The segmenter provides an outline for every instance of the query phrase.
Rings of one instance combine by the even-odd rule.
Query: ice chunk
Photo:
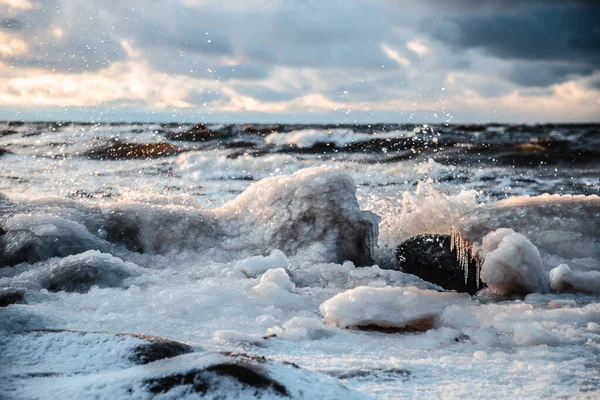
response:
[[[567,264],[562,264],[550,271],[550,286],[553,291],[567,291],[571,290],[576,291],[592,293],[600,293],[600,271],[572,271]]]
[[[446,307],[452,304],[466,304],[471,300],[469,295],[448,292],[444,293],[428,290],[423,290],[412,287],[405,288],[393,287],[374,288],[370,287],[358,287],[332,297],[320,306],[320,310],[324,317],[326,323],[343,328],[362,327],[372,326],[385,328],[412,329],[421,330],[422,327],[432,327],[434,322]]]
[[[533,324],[516,324],[514,331],[514,340],[516,344],[524,346],[544,345],[554,346],[558,345],[562,342],[558,337],[544,329],[538,322]]]
[[[482,281],[486,283],[492,292],[499,295],[524,294],[533,292],[546,293],[549,289],[548,277],[543,267],[540,255],[537,249],[525,236],[510,229],[500,228],[484,237],[481,252],[485,260],[482,267],[481,274]]]
[[[289,259],[279,250],[274,250],[270,255],[265,257],[261,256],[253,256],[239,261],[235,264],[234,269],[243,272],[246,276],[255,278],[272,268],[282,268],[286,270],[289,268]]]

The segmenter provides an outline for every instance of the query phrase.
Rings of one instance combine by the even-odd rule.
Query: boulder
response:
[[[447,235],[426,234],[413,237],[400,244],[396,250],[396,264],[398,269],[406,273],[415,275],[422,279],[440,286],[445,289],[468,293],[472,295],[485,286],[479,279],[477,271],[478,266],[475,259],[468,259],[467,270],[462,266],[456,249],[451,249],[451,237]],[[468,275],[465,281],[465,271]]]
[[[183,151],[183,150],[172,144],[161,142],[156,143],[116,143],[109,146],[91,150],[84,155],[90,159],[110,160],[150,159],[166,157],[176,155]]]
[[[214,139],[219,138],[226,134],[216,130],[207,129],[204,124],[197,124],[191,128],[184,131],[178,132],[170,132],[166,135],[167,139],[171,140],[190,141],[206,141]]]

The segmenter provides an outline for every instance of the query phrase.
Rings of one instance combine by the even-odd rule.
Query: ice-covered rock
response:
[[[368,211],[362,211],[356,198],[356,188],[351,178],[342,171],[333,168],[320,167],[302,170],[291,175],[267,178],[252,185],[236,199],[216,211],[226,227],[224,231],[235,233],[227,245],[238,246],[243,245],[271,250],[278,249],[289,255],[318,242],[325,248],[324,261],[335,262],[352,261],[358,265],[369,265],[373,263],[371,254],[377,239],[378,216]]]
[[[31,263],[44,260],[51,257],[62,257],[79,253],[93,249],[99,250],[105,249],[107,244],[100,238],[94,235],[83,225],[77,221],[69,220],[59,216],[43,214],[17,214],[7,219],[1,227],[5,233],[0,236],[0,267],[25,262]]]
[[[241,398],[262,398],[323,399],[340,398],[357,399],[367,397],[345,387],[337,380],[309,372],[291,363],[272,361],[258,355],[230,352],[189,352],[196,350],[183,343],[145,335],[49,330],[16,333],[0,338],[0,353],[11,368],[0,369],[0,398],[33,398],[44,392],[44,398],[52,399],[75,398],[192,398],[205,397],[226,399]],[[35,378],[35,385],[30,384]]]
[[[420,331],[427,330],[435,326],[436,320],[446,307],[452,304],[467,304],[470,299],[470,295],[454,293],[443,293],[430,290],[423,290],[412,287],[405,288],[393,287],[374,288],[370,287],[358,287],[339,294],[329,299],[320,306],[320,310],[324,317],[326,323],[343,328],[353,328],[389,331]]]
[[[130,262],[125,262],[119,258],[97,251],[91,250],[86,252],[61,259],[54,259],[38,264],[26,269],[21,273],[17,270],[17,274],[13,277],[0,278],[0,287],[23,287],[31,289],[48,289],[49,291],[86,292],[95,285],[101,288],[122,286],[124,279],[141,275],[145,270]]]
[[[553,291],[572,291],[594,293],[600,293],[600,271],[572,271],[567,264],[562,264],[550,271],[550,286]]]
[[[546,195],[513,197],[481,206],[462,216],[453,229],[453,239],[463,254],[473,256],[479,252],[483,238],[489,233],[500,228],[509,228],[524,235],[539,251],[544,263],[544,269],[548,272],[553,268],[565,262],[573,269],[590,270],[600,270],[600,197],[596,195]]]
[[[7,216],[13,210],[21,210],[23,206],[12,205],[5,210],[0,221],[5,220],[2,227],[4,233],[0,238],[0,260],[4,265],[40,261],[51,257],[75,254],[91,249],[111,252],[114,246],[135,252],[163,254],[185,250],[210,253],[215,258],[237,257],[264,254],[279,250],[289,257],[309,248],[319,248],[320,262],[342,262],[348,259],[358,265],[373,265],[372,251],[377,240],[378,217],[371,212],[361,210],[356,197],[356,188],[350,176],[338,169],[322,167],[303,170],[291,175],[267,178],[253,184],[236,199],[217,209],[205,209],[193,202],[183,205],[150,205],[137,202],[125,202],[95,207],[73,201],[34,202],[24,205],[31,213]],[[256,268],[251,267],[250,275],[254,274]]]
[[[475,260],[470,259],[466,270],[468,274],[465,278],[465,270],[459,261],[456,249],[451,248],[451,235],[418,235],[407,240],[396,248],[396,262],[397,268],[406,273],[412,274],[449,290],[474,294],[485,286],[479,281],[478,266]]]
[[[484,236],[481,249],[481,255],[485,260],[481,268],[481,278],[488,286],[492,292],[499,295],[524,294],[535,292],[544,293],[548,292],[549,288],[548,276],[542,265],[542,260],[537,249],[525,236],[510,229],[501,228]]]

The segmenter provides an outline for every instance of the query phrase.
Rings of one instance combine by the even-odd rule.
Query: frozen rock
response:
[[[20,207],[13,205],[7,208],[6,213],[25,207],[32,213],[9,217],[3,225],[4,235],[0,238],[1,260],[6,265],[40,261],[51,257],[72,255],[91,249],[109,251],[114,245],[136,252],[165,254],[185,250],[210,252],[213,257],[239,257],[270,253],[278,249],[289,257],[314,246],[321,248],[320,261],[341,263],[349,259],[357,265],[373,265],[372,253],[377,239],[378,216],[370,212],[361,210],[356,197],[356,188],[351,178],[344,171],[324,167],[306,169],[291,175],[267,178],[253,184],[236,199],[217,209],[203,209],[192,202],[187,205],[153,205],[123,202],[105,206],[91,207],[79,202],[59,200],[54,204],[47,200],[38,204],[34,202]],[[249,275],[258,274],[256,267],[250,267]],[[281,254],[275,253],[274,258],[281,258]]]
[[[47,289],[54,292],[62,291],[83,293],[89,291],[93,285],[102,288],[122,286],[124,279],[141,275],[144,270],[131,262],[126,262],[111,255],[91,250],[80,254],[66,257],[62,259],[53,259],[30,268],[12,278],[4,278],[0,280],[0,286],[21,287],[32,289]]]
[[[15,288],[10,287],[6,288],[0,288],[0,308],[5,307],[11,304],[14,304],[22,302],[26,293],[26,289]]]
[[[368,211],[361,211],[356,196],[356,188],[351,178],[342,171],[333,168],[319,167],[302,170],[291,175],[267,178],[252,185],[236,199],[228,203],[218,211],[225,217],[224,222],[229,225],[226,231],[239,233],[235,240],[237,247],[244,243],[248,246],[269,249],[279,249],[289,256],[295,254],[301,249],[319,243],[325,247],[325,262],[341,262],[349,260],[358,265],[369,265],[373,263],[372,254],[377,238],[378,216]],[[230,219],[233,214],[236,218]]]
[[[445,289],[474,294],[485,285],[478,281],[477,264],[473,259],[469,259],[467,280],[465,277],[465,271],[458,259],[458,254],[456,250],[451,248],[451,235],[420,235],[411,238],[399,245],[396,250],[396,262],[397,268],[406,273],[412,274],[440,286]]]
[[[69,220],[58,216],[42,214],[19,214],[11,217],[1,226],[4,233],[0,238],[0,266],[13,265],[23,262],[33,263],[52,257],[61,257],[81,253],[87,250],[96,249],[100,250],[106,248],[106,242],[89,232],[86,227],[75,221]]]
[[[10,364],[12,368],[0,370],[0,378],[4,384],[0,387],[0,397],[35,398],[41,387],[48,389],[43,397],[51,399],[72,398],[148,398],[157,396],[163,398],[195,398],[201,396],[226,399],[233,398],[264,398],[325,399],[336,398],[357,399],[366,397],[343,386],[337,380],[309,372],[292,363],[272,361],[258,355],[230,352],[209,353],[203,352],[194,352],[190,346],[170,340],[138,334],[120,334],[51,330],[42,330],[17,333],[1,337],[0,342],[0,351],[3,356],[3,361]],[[31,385],[31,378],[37,378],[36,385]]]
[[[550,271],[550,286],[552,290],[561,292],[566,291],[570,291],[594,293],[600,293],[600,271],[572,271],[567,264],[562,264]]]
[[[548,272],[559,264],[566,263],[573,269],[587,270],[600,268],[600,197],[596,195],[546,195],[513,197],[484,205],[462,216],[453,229],[453,240],[459,245],[459,249],[471,256],[475,256],[479,251],[483,239],[487,234],[500,228],[509,228],[524,235],[539,251],[544,263],[544,269]]]
[[[360,328],[368,330],[379,330],[392,332],[413,331],[422,331],[430,329],[435,325],[439,316],[448,305],[455,304],[467,304],[470,299],[470,295],[454,293],[442,293],[431,290],[422,290],[414,287],[404,288],[385,287],[381,288],[363,287],[358,287],[336,295],[319,306],[326,323],[343,328]]]
[[[484,237],[480,254],[485,258],[481,270],[481,278],[488,286],[492,292],[498,295],[525,294],[534,292],[545,293],[549,291],[549,283],[547,274],[543,267],[541,258],[537,249],[525,236],[510,229],[500,228]]]

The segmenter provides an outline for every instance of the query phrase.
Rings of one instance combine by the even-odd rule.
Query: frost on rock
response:
[[[89,232],[85,226],[78,222],[69,220],[58,216],[42,214],[17,214],[7,219],[1,228],[5,233],[0,238],[0,266],[17,264],[23,262],[31,263],[44,260],[51,257],[62,257],[79,253],[93,249],[102,249],[106,247],[106,243],[100,238]]]
[[[349,260],[358,265],[369,265],[373,263],[372,254],[377,238],[378,216],[368,211],[361,211],[356,196],[356,188],[351,178],[342,171],[331,168],[320,167],[302,170],[289,176],[272,177],[264,179],[252,185],[236,199],[226,204],[217,211],[221,218],[226,231],[237,232],[237,236],[230,240],[242,245],[267,249],[279,249],[289,256],[318,242],[326,250],[324,262],[341,262]]]
[[[46,262],[37,264],[22,272],[11,278],[0,278],[0,286],[21,287],[32,289],[48,289],[49,291],[86,292],[95,285],[101,288],[122,286],[124,279],[141,275],[144,269],[130,262],[124,262],[119,258],[97,251],[91,250],[80,254],[66,257],[62,259],[53,259]]]
[[[358,265],[373,265],[372,253],[378,236],[378,217],[369,211],[361,210],[356,197],[356,188],[348,174],[336,169],[320,167],[303,170],[291,175],[267,178],[253,184],[237,198],[219,208],[205,210],[198,203],[161,205],[135,202],[121,202],[93,207],[73,201],[61,201],[52,203],[47,200],[20,205],[9,205],[1,219],[3,233],[0,237],[0,266],[41,261],[51,257],[72,255],[88,250],[99,250],[113,253],[114,249],[143,253],[165,254],[186,250],[209,253],[213,258],[229,260],[274,252],[266,262],[284,266],[283,254],[291,256],[309,248],[319,248],[319,262],[340,262],[349,260]],[[240,266],[238,270],[255,277],[264,269],[258,259]],[[20,210],[24,207],[31,209],[31,214],[10,216],[11,210]],[[7,213],[10,217],[2,222]]]
[[[596,195],[546,195],[513,197],[484,205],[462,216],[453,228],[453,241],[462,257],[473,257],[477,255],[483,239],[487,234],[500,228],[509,228],[524,235],[539,251],[547,271],[565,262],[574,269],[600,269],[600,197]]]
[[[481,278],[488,286],[492,292],[499,295],[524,294],[535,292],[544,293],[549,292],[549,283],[547,274],[542,265],[542,260],[537,249],[525,236],[510,229],[500,228],[484,237],[481,249],[481,253],[485,259],[481,271]]]
[[[550,271],[550,286],[552,290],[560,292],[565,291],[571,291],[593,293],[600,293],[600,271],[572,271],[567,264],[562,264]]]
[[[470,300],[470,295],[446,292],[444,293],[431,290],[423,290],[412,287],[405,288],[393,287],[374,288],[370,287],[358,287],[339,294],[321,304],[320,310],[324,317],[326,323],[343,328],[381,329],[392,331],[421,331],[431,329],[436,323],[438,318],[447,306],[454,304],[467,304]]]

